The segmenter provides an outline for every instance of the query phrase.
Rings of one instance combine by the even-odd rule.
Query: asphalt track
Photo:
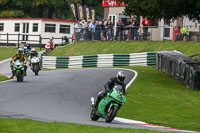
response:
[[[73,69],[69,70],[63,70],[43,71],[39,72],[39,76],[35,76],[29,69],[28,76],[25,77],[24,82],[19,83],[15,80],[11,80],[7,82],[0,83],[0,117],[7,118],[25,118],[35,120],[53,122],[66,122],[79,124],[100,126],[107,127],[129,128],[140,129],[146,129],[164,131],[168,131],[183,132],[185,131],[179,131],[167,129],[163,129],[133,124],[127,124],[116,121],[114,121],[111,123],[105,123],[104,119],[100,119],[96,122],[90,120],[90,113],[91,109],[90,102],[90,98],[97,95],[99,91],[103,90],[103,85],[110,79],[108,78],[115,76],[119,69]],[[125,72],[126,78],[125,82],[128,83],[136,74],[128,70],[124,70]],[[10,75],[9,63],[5,62],[3,66],[1,63],[0,66],[1,70],[9,70],[6,72],[4,71],[3,74]],[[8,66],[4,65],[6,64],[7,63]]]

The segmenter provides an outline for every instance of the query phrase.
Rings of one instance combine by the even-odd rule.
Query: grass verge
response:
[[[3,81],[8,80],[10,79],[6,77],[1,75],[0,78],[0,82]]]
[[[5,59],[10,58],[15,54],[18,48],[12,47],[0,47],[0,61]],[[42,48],[41,51],[45,51],[45,48]],[[35,49],[38,51],[40,51],[40,49],[38,48]]]
[[[132,69],[138,72],[138,76],[132,85],[128,88],[127,93],[127,105],[126,103],[122,109],[118,112],[118,116],[120,117],[137,120],[146,122],[152,124],[164,126],[174,128],[189,130],[200,131],[200,101],[199,103],[200,95],[200,91],[191,90],[178,83],[178,81],[174,80],[162,72],[154,68],[150,67],[145,67],[140,66],[136,67],[122,67]]]
[[[16,53],[17,49],[18,48],[4,47],[0,47],[0,61],[5,59],[10,58]]]
[[[145,130],[141,129],[140,130],[132,129],[115,128],[111,128],[92,126],[81,125],[65,123],[56,123],[42,122],[30,120],[22,119],[6,119],[0,118],[1,128],[1,133],[78,133],[103,133],[101,132],[108,133],[149,133],[162,133],[158,131]]]
[[[147,42],[79,42],[61,47],[57,48],[47,55],[54,56],[67,56],[86,55],[106,54],[112,54],[110,53],[117,54],[125,54],[132,53],[160,51],[167,50],[171,51],[172,50],[177,50],[189,56],[200,53],[200,48],[199,43],[195,42],[151,42],[145,41]]]

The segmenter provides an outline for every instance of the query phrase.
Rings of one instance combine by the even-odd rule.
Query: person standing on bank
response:
[[[151,25],[150,20],[148,20],[147,16],[142,20],[143,30],[143,40],[147,40],[147,35],[149,26]]]
[[[139,21],[135,18],[133,18],[132,21],[131,34],[131,40],[138,40],[138,30],[140,25]]]

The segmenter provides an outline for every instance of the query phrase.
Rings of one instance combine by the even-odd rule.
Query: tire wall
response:
[[[177,80],[190,88],[194,90],[200,90],[200,62],[197,61],[177,51],[161,51],[156,53],[156,65],[157,69],[158,69],[173,77]]]

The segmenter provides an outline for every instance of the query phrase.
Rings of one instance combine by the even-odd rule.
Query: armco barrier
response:
[[[188,86],[192,89],[196,90],[200,90],[200,62],[197,61],[177,51],[161,51],[156,53],[156,67],[160,70],[164,72],[173,77],[182,83]]]
[[[42,64],[43,68],[55,69],[58,68],[74,68],[93,67],[104,67],[123,66],[133,66],[137,65],[146,66],[155,66],[156,62],[155,52],[143,52],[145,53],[140,53],[122,54],[103,54],[97,55],[79,56],[60,57],[50,56],[43,56],[42,59]]]

